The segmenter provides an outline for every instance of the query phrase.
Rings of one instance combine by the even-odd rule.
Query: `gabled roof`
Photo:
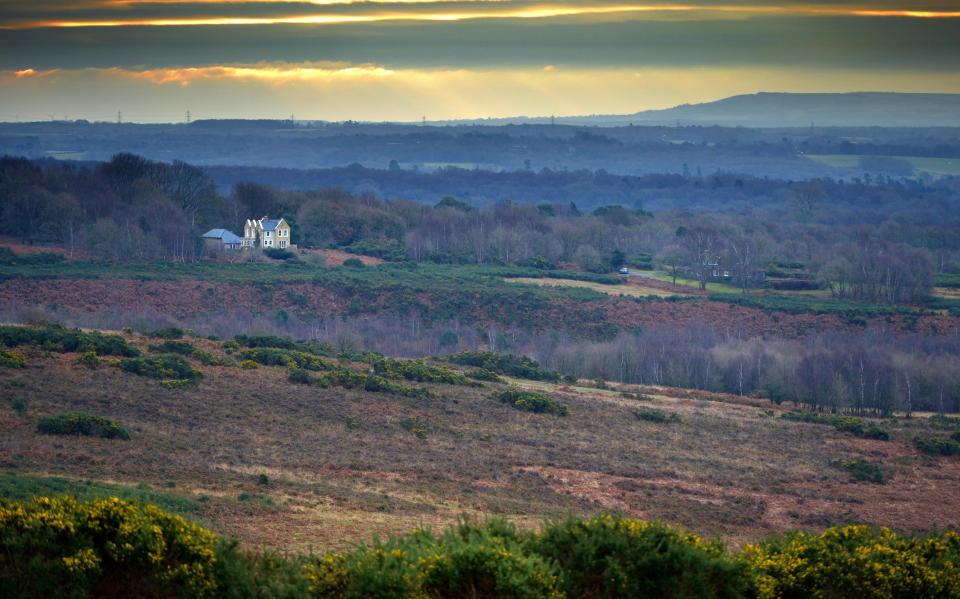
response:
[[[212,229],[203,235],[203,238],[215,239],[219,239],[226,244],[239,244],[242,242],[241,238],[230,231],[222,228],[215,229]]]
[[[261,221],[262,223],[263,230],[268,231],[274,231],[283,219],[280,219],[275,219],[265,220]]]

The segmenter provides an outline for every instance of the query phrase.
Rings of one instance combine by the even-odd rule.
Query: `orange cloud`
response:
[[[216,16],[177,16],[173,10],[170,17],[125,16],[92,18],[56,19],[26,23],[7,24],[4,28],[62,27],[187,26],[229,26],[291,24],[320,25],[405,20],[438,21],[455,21],[498,18],[529,19],[572,16],[657,14],[664,15],[688,13],[697,17],[744,17],[768,15],[801,16],[842,16],[924,18],[960,18],[960,11],[947,9],[939,10],[880,7],[866,3],[838,6],[819,4],[747,4],[713,5],[694,2],[666,4],[642,4],[589,2],[581,4],[574,2],[530,3],[513,0],[314,0],[298,4],[313,4],[326,9],[349,5],[363,7],[364,11],[299,13],[282,13],[283,4],[292,4],[295,0],[280,0],[269,3],[278,5],[277,13],[251,16],[232,16],[226,13]],[[180,3],[174,1],[158,2],[121,1],[109,3],[115,7],[134,7],[141,4],[166,4],[174,6]],[[436,5],[437,11],[403,9],[403,5]],[[252,4],[256,2],[205,2],[213,12],[218,4],[229,5]],[[444,5],[457,5],[457,10],[443,10]]]

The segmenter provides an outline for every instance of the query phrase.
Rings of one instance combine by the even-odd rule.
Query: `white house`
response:
[[[260,219],[248,219],[245,224],[242,244],[244,248],[270,249],[288,249],[292,247],[289,224],[282,218],[274,219],[264,217]]]

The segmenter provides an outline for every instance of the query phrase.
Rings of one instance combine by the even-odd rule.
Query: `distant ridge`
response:
[[[626,115],[597,115],[566,117],[526,117],[462,121],[446,121],[450,123],[491,124],[545,124],[550,123],[601,126],[621,126],[631,123],[638,125],[679,125],[767,127],[852,126],[921,127],[953,126],[960,127],[960,94],[872,92],[830,93],[762,93],[733,96],[712,102],[681,105],[667,109],[643,111]]]

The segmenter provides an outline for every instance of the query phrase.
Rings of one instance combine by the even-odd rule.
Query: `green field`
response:
[[[925,172],[936,175],[960,175],[960,159],[954,158],[938,158],[903,156],[881,156],[885,158],[892,158],[906,161],[913,165],[918,172]],[[805,155],[810,159],[836,168],[857,168],[862,155],[830,154],[832,155]]]

